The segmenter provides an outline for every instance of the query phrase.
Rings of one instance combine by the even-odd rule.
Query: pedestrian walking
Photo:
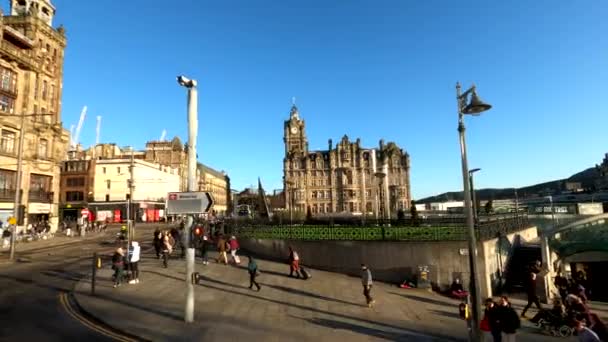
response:
[[[526,290],[528,301],[521,314],[521,317],[524,318],[527,311],[534,303],[540,312],[542,309],[537,292],[536,286],[537,284],[537,275],[541,270],[541,261],[536,261],[535,265],[532,266],[529,271],[527,280],[526,285]]]
[[[372,306],[375,302],[371,295],[371,291],[373,284],[373,280],[371,270],[365,264],[361,264],[361,280],[363,288],[363,294],[365,297],[368,307],[372,308]]]
[[[249,289],[253,289],[254,284],[258,290],[256,291],[260,291],[261,287],[260,286],[256,281],[256,277],[260,274],[258,268],[257,264],[253,258],[253,257],[249,256],[248,268],[248,272],[250,277],[250,282]]]
[[[299,263],[300,261],[299,255],[290,245],[289,249],[290,253],[289,254],[288,261],[290,265],[290,272],[289,277],[293,277],[294,271],[297,277],[297,278],[301,278]]]
[[[220,235],[217,242],[217,248],[219,253],[218,257],[217,262],[223,261],[224,264],[228,264],[227,253],[227,243],[223,235]]]
[[[232,259],[232,260],[236,266],[237,265],[241,262],[239,257],[237,254],[237,252],[240,247],[238,241],[234,235],[230,237],[229,243],[230,251]]]
[[[516,331],[520,328],[521,324],[520,320],[516,312],[512,307],[511,304],[506,296],[502,296],[500,300],[499,308],[497,308],[497,318],[499,322],[501,331],[501,342],[516,342]]]
[[[501,342],[501,333],[497,311],[498,307],[492,298],[487,298],[485,302],[484,316],[480,324],[480,329],[482,332],[484,342]]]
[[[163,260],[163,264],[164,268],[168,268],[168,262],[169,256],[172,252],[173,247],[170,241],[170,235],[166,231],[164,235],[163,233],[163,244],[162,248]]]
[[[208,239],[206,235],[203,235],[199,243],[199,248],[201,255],[202,261],[204,265],[208,265]]]
[[[140,252],[141,248],[137,241],[132,241],[129,250],[129,269],[131,273],[131,279],[128,284],[139,284],[139,272],[138,265],[140,258]]]
[[[113,287],[116,288],[121,285],[123,279],[124,273],[125,262],[124,257],[124,250],[120,247],[116,249],[116,250],[112,258],[112,267],[114,271],[114,283]]]
[[[157,228],[154,232],[154,236],[153,243],[155,250],[157,259],[160,259],[162,250],[163,240],[163,235],[159,228]]]

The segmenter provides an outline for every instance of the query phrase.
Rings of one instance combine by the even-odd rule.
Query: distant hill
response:
[[[521,198],[538,196],[539,195],[548,195],[558,193],[564,190],[564,184],[567,182],[580,182],[583,189],[589,189],[594,187],[595,179],[600,175],[594,166],[573,175],[568,178],[541,183],[524,187],[517,188],[518,196]],[[514,193],[516,188],[488,188],[484,189],[476,189],[476,195],[479,200],[487,200],[492,199],[497,200],[514,198]],[[463,201],[463,191],[456,192],[448,192],[438,195],[416,200],[416,203],[425,203],[451,201]]]

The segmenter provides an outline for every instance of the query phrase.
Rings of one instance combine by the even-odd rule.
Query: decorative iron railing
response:
[[[297,240],[321,241],[325,240],[378,241],[466,241],[468,237],[468,228],[464,225],[410,226],[379,225],[375,226],[317,225],[274,225],[251,222],[231,222],[225,226],[229,233],[237,235],[242,238]],[[486,240],[519,231],[530,226],[525,216],[514,218],[505,218],[487,221],[477,226],[476,231],[477,239]]]

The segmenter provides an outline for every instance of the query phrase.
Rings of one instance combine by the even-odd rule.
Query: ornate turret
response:
[[[56,10],[50,0],[11,0],[10,6],[11,10],[10,11],[12,16],[33,16],[38,18],[45,22],[47,25],[52,26],[52,21],[55,14]]]

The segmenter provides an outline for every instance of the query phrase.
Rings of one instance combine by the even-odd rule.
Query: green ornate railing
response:
[[[230,229],[231,233],[237,235],[241,238],[295,240],[321,241],[325,240],[356,241],[466,241],[468,237],[468,229],[464,226],[427,226],[423,227],[405,226],[394,227],[382,226],[332,226],[324,225],[278,226],[264,225],[243,224],[234,226]],[[486,222],[476,227],[477,239],[486,240],[521,230],[529,226],[526,217],[497,220]]]

